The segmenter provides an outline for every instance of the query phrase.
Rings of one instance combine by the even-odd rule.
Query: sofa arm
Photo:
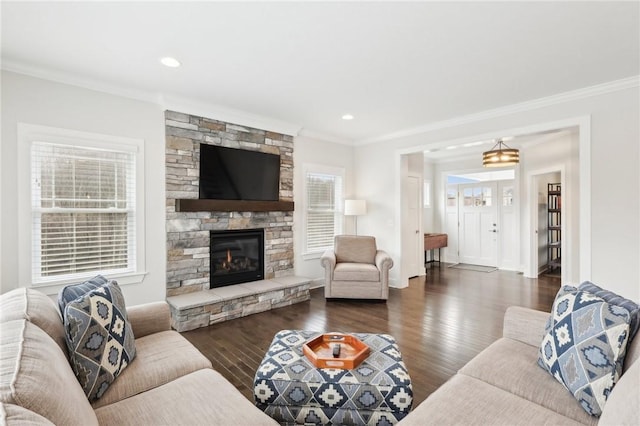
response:
[[[163,301],[138,305],[127,308],[127,312],[128,318],[132,326],[134,337],[137,338],[163,331],[171,330],[170,318],[171,319],[169,304]]]
[[[381,271],[387,271],[393,267],[393,261],[391,257],[385,251],[381,250],[377,250],[374,262],[375,262],[377,268]]]
[[[515,340],[534,346],[540,346],[544,335],[546,321],[548,320],[550,314],[546,312],[531,309],[517,306],[512,306],[507,309],[504,317],[503,332],[503,337],[509,338]]]

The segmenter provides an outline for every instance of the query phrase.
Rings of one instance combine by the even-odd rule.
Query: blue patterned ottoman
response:
[[[410,378],[395,340],[391,335],[351,333],[370,347],[370,355],[357,368],[350,370],[316,368],[302,352],[302,345],[308,340],[322,334],[318,332],[283,330],[276,334],[265,356],[256,373],[254,381],[254,399],[257,406],[281,424],[311,424],[376,425],[395,424],[409,413],[412,405],[412,388]]]

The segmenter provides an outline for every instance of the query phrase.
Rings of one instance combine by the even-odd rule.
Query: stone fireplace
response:
[[[264,276],[264,229],[249,229],[245,230],[210,231],[210,288],[221,287],[234,284],[262,280]]]
[[[293,211],[286,211],[278,207],[258,209],[249,204],[233,204],[231,208],[222,209],[218,207],[189,209],[180,208],[181,204],[186,205],[186,201],[197,201],[199,194],[199,167],[201,143],[281,155],[279,197],[281,201],[293,202],[293,140],[292,136],[232,124],[197,116],[166,110],[165,117],[166,147],[165,152],[166,187],[167,277],[167,297],[210,289],[211,280],[210,245],[210,231],[262,229],[264,233],[264,267],[262,279],[285,277],[293,274]]]

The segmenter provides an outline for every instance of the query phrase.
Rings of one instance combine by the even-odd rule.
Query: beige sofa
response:
[[[504,320],[503,338],[495,342],[473,359],[454,376],[414,409],[400,424],[404,426],[417,425],[569,425],[640,425],[640,338],[636,337],[628,347],[623,374],[607,400],[600,418],[589,416],[568,391],[558,381],[537,365],[538,349],[542,340],[548,313],[517,307],[507,309]]]
[[[385,251],[377,249],[375,237],[370,236],[337,235],[334,241],[334,249],[327,250],[321,257],[321,264],[325,270],[325,298],[341,298],[378,299],[387,300],[389,292],[389,271],[393,266],[393,260]]]
[[[127,310],[136,340],[136,357],[108,389],[101,398],[90,404],[76,378],[68,361],[62,321],[57,306],[49,297],[35,290],[19,289],[0,296],[0,397],[1,405],[0,424],[19,425],[32,424],[81,425],[85,426],[101,424],[122,425],[230,424],[239,425],[273,425],[277,423],[258,409],[229,382],[211,368],[211,364],[200,352],[178,333],[170,329],[170,316],[168,304],[161,302],[132,307]]]

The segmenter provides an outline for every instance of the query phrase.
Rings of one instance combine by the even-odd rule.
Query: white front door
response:
[[[497,266],[498,233],[497,196],[497,186],[495,182],[483,183],[479,183],[459,185],[459,262],[487,266]]]

